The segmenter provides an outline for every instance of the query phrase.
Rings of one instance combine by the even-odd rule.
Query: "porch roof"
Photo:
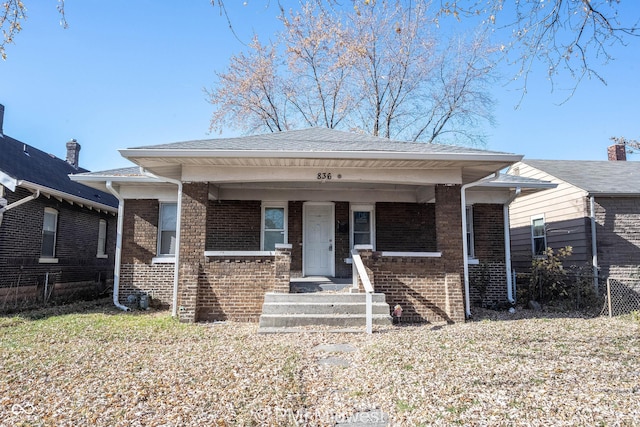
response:
[[[240,167],[323,167],[377,169],[405,169],[455,170],[459,171],[462,183],[474,181],[506,167],[522,159],[521,155],[448,145],[398,141],[324,128],[306,129],[234,138],[224,138],[190,141],[125,149],[119,150],[122,155],[136,164],[158,175],[180,178],[182,167],[215,166]]]

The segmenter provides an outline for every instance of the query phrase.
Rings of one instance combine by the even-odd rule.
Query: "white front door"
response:
[[[313,204],[309,203],[304,205],[304,229],[303,240],[304,262],[304,276],[334,276],[334,229],[333,225],[334,209],[334,204]]]

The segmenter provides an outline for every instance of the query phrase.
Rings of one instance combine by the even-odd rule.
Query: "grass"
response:
[[[530,319],[522,312],[511,318],[505,314],[491,313],[489,319],[438,328],[428,325],[384,329],[371,336],[334,334],[256,335],[256,324],[185,324],[175,321],[166,312],[122,313],[104,301],[38,310],[0,318],[0,426],[121,425],[331,425],[336,418],[377,409],[388,414],[393,425],[638,425],[640,414],[640,323],[635,316],[584,318],[572,314]],[[324,355],[311,350],[319,344],[352,343],[358,350],[352,353],[331,354],[351,362],[347,368],[317,364]]]

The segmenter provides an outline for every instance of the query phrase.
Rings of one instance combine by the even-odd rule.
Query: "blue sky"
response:
[[[73,137],[82,145],[80,165],[94,171],[130,165],[116,152],[119,148],[214,137],[207,132],[212,109],[203,90],[213,84],[216,71],[223,71],[231,55],[244,48],[229,30],[226,20],[208,1],[162,2],[152,0],[66,1],[66,11],[69,29],[60,28],[55,0],[26,1],[28,18],[14,44],[7,47],[8,60],[0,63],[0,103],[5,105],[4,133],[64,159],[66,142]],[[609,137],[618,135],[639,140],[640,60],[640,40],[633,40],[626,48],[615,48],[616,60],[598,68],[608,81],[606,86],[597,80],[583,81],[576,94],[564,103],[566,92],[556,89],[553,93],[544,73],[530,75],[528,93],[518,109],[513,109],[520,99],[519,84],[497,84],[492,90],[499,103],[495,111],[497,126],[488,130],[487,149],[522,154],[527,158],[605,160]],[[227,2],[231,19],[240,39],[248,43],[253,31],[266,37],[278,28],[276,2],[251,2],[246,6],[236,0]],[[640,4],[633,3],[625,12],[640,16]],[[504,70],[505,78],[514,74],[514,69]],[[572,83],[559,81],[561,87],[571,87]],[[237,136],[231,132],[221,136]]]

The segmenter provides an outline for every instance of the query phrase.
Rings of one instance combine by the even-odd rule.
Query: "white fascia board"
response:
[[[112,213],[117,213],[117,208],[111,206],[86,199],[72,195],[47,187],[27,181],[22,181],[18,181],[18,186],[34,190],[39,190],[54,197],[72,202],[82,206],[90,207],[94,209],[101,210]]]
[[[557,188],[557,183],[545,182],[536,183],[528,182],[493,182],[489,181],[481,184],[475,187],[505,188],[516,188],[516,187],[532,189],[542,189]]]
[[[357,159],[406,160],[435,160],[458,161],[495,161],[513,163],[520,161],[523,155],[495,153],[437,153],[415,152],[363,151],[278,151],[256,150],[215,150],[193,149],[121,149],[119,154],[135,163],[134,158],[254,158],[288,158],[325,159]]]
[[[9,175],[1,171],[0,172],[0,185],[5,186],[3,187],[7,188],[13,192],[15,192],[15,188],[17,184],[17,180]]]

